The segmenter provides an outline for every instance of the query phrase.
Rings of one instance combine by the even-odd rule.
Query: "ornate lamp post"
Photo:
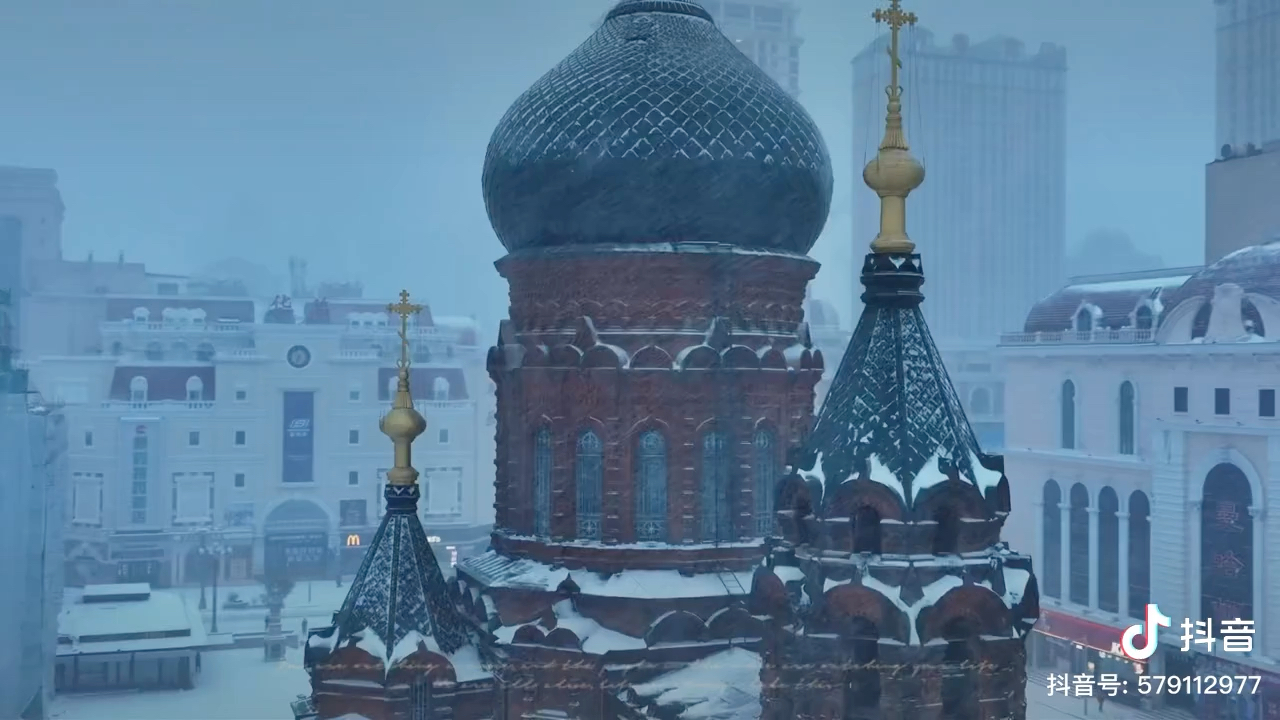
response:
[[[211,576],[213,609],[212,614],[211,632],[218,633],[218,582],[222,566],[222,558],[230,553],[231,548],[222,542],[221,532],[213,535],[212,541],[209,540],[209,533],[206,529],[201,535],[201,545],[197,551],[204,559],[205,572]],[[205,609],[205,598],[204,591],[206,578],[202,577],[200,608]]]
[[[198,606],[199,610],[203,611],[207,609],[206,590],[207,582],[207,568],[204,568],[206,571],[200,573],[200,594]],[[204,560],[207,560],[206,551],[207,550],[209,529],[203,529],[199,531],[200,545],[196,550]]]

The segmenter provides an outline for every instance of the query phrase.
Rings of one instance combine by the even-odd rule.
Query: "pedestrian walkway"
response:
[[[1084,697],[1064,696],[1058,691],[1051,697],[1048,691],[1048,673],[1042,670],[1028,668],[1026,693],[1027,703],[1027,720],[1196,720],[1194,715],[1180,709],[1169,708],[1147,711],[1108,698],[1103,707],[1099,708],[1095,697]]]

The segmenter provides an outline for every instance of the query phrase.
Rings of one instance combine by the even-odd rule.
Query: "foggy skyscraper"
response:
[[[746,2],[708,0],[702,4],[712,14],[723,33],[736,43],[738,48],[764,70],[793,97],[799,95],[799,50],[802,40],[796,35],[795,24],[798,11],[792,0],[752,0]]]
[[[1214,0],[1217,6],[1216,73],[1216,130],[1217,146],[1254,144],[1258,146],[1280,139],[1280,42],[1280,0]]]
[[[1020,325],[1032,304],[1054,290],[1062,281],[1065,234],[1065,113],[1066,49],[1047,43],[1030,55],[1016,39],[1000,37],[970,46],[967,36],[957,35],[949,46],[936,45],[930,32],[919,29],[904,36],[906,136],[926,168],[928,181],[911,197],[908,227],[929,259],[931,272],[923,308],[929,325],[944,351],[959,341],[994,345],[1000,331]],[[881,138],[889,66],[884,62],[887,38],[882,36],[854,58],[854,167],[861,167],[874,155]],[[876,195],[858,182],[854,191],[854,245],[860,248],[875,237],[879,213]],[[856,293],[851,304],[856,317],[861,302]]]

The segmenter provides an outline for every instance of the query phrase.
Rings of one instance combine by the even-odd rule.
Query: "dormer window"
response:
[[[162,361],[164,358],[164,350],[162,345],[158,342],[151,342],[146,346],[145,356],[148,361]]]
[[[1152,329],[1154,321],[1154,317],[1152,309],[1149,305],[1144,304],[1135,310],[1134,319],[1135,327],[1140,330],[1148,330]]]
[[[1091,332],[1093,329],[1093,319],[1092,307],[1088,305],[1084,305],[1076,312],[1074,323],[1076,332]]]
[[[149,309],[142,307],[137,307],[132,312],[132,317],[134,321],[141,322],[147,322],[149,319]]]
[[[130,382],[130,401],[134,403],[147,403],[148,383],[145,377],[139,376],[134,376]]]
[[[203,399],[203,382],[198,376],[190,376],[186,383],[186,396],[188,402],[201,402]]]

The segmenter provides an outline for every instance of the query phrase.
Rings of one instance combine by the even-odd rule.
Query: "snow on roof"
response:
[[[800,567],[791,565],[775,565],[773,571],[784,583],[804,580],[805,576],[803,571]]]
[[[459,565],[461,570],[492,586],[554,592],[565,579],[571,576],[583,595],[641,599],[663,599],[709,597],[746,594],[752,580],[752,571],[698,574],[686,576],[675,570],[627,570],[607,576],[596,572],[559,568],[527,558],[511,558],[492,550],[481,555],[471,557]]]
[[[71,645],[58,645],[58,655],[122,652],[198,647],[207,646],[209,642],[199,611],[178,594],[164,591],[151,591],[146,599],[112,601],[78,602],[69,596],[58,616],[58,636],[71,638]],[[134,586],[117,586],[115,591],[97,591],[98,597],[121,594],[117,588]],[[155,633],[172,633],[175,637],[143,637]]]
[[[120,583],[118,584],[105,584],[87,585],[81,593],[81,599],[90,599],[105,596],[130,595],[149,595],[151,591],[150,583]]]
[[[1129,291],[1174,287],[1179,286],[1186,282],[1191,276],[1189,273],[1178,275],[1095,282],[1068,285],[1067,288],[1078,292],[1096,292]]]
[[[590,654],[602,654],[613,651],[639,649],[647,648],[643,638],[636,638],[600,625],[597,621],[581,615],[570,600],[564,600],[553,605],[557,627],[563,627],[572,631],[583,643],[583,651]],[[500,644],[511,644],[517,630],[525,625],[503,626],[494,632]],[[551,630],[540,622],[527,624],[540,628],[546,634]]]
[[[902,600],[899,588],[884,583],[867,574],[862,577],[861,584],[865,587],[879,592],[907,615],[909,622],[910,635],[909,642],[912,646],[921,644],[917,628],[917,621],[920,611],[927,607],[932,607],[950,590],[963,584],[963,579],[954,575],[945,575],[922,588],[923,596],[914,603],[909,605]],[[826,591],[835,585],[846,584],[849,581],[837,582],[828,580]]]
[[[685,708],[678,717],[723,720],[755,720],[762,715],[760,674],[761,659],[758,653],[735,647],[694,662],[685,667],[659,676],[652,681],[635,686],[634,691],[643,698],[650,698],[660,707],[677,705]]]

